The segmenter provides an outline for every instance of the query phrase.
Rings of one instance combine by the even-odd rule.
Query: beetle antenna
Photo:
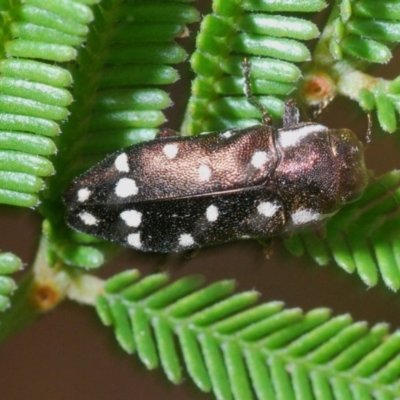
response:
[[[365,143],[368,144],[371,142],[372,127],[373,123],[372,120],[372,116],[371,112],[368,112],[367,115],[368,123],[366,135],[365,139]]]
[[[262,120],[264,125],[272,125],[272,120],[268,112],[264,107],[254,96],[251,89],[250,75],[251,69],[251,65],[250,61],[245,57],[242,63],[242,69],[244,77],[244,92],[250,104],[256,107],[262,114]]]
[[[321,102],[318,105],[316,111],[315,109],[312,115],[312,120],[315,121],[319,119],[327,108],[334,98],[334,96],[329,96],[331,97],[326,98]]]

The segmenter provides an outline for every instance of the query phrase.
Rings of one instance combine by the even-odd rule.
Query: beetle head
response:
[[[338,161],[338,165],[340,174],[340,191],[343,204],[357,200],[362,194],[368,183],[368,175],[364,159],[364,145],[360,142],[355,133],[348,129],[340,129],[336,130],[330,131],[330,139],[333,153]]]

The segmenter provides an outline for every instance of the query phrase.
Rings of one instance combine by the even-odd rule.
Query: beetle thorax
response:
[[[293,225],[303,225],[323,219],[333,214],[346,203],[359,197],[367,184],[367,176],[364,163],[363,146],[352,131],[346,129],[332,130],[322,125],[313,123],[305,123],[289,129],[279,129],[277,140],[277,150],[280,154],[280,161],[275,172],[276,180],[279,192],[285,205],[287,216],[291,218]]]

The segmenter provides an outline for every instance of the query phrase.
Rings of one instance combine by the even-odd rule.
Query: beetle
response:
[[[350,129],[332,129],[315,122],[300,122],[298,108],[293,100],[286,101],[282,127],[278,129],[273,124],[267,112],[250,92],[250,64],[245,59],[243,66],[245,81],[245,93],[249,102],[259,108],[263,116],[261,124],[245,128],[236,128],[189,137],[181,137],[176,133],[167,129],[161,130],[154,140],[134,145],[114,153],[75,179],[62,197],[67,209],[66,221],[71,228],[142,251],[167,253],[194,249],[244,238],[272,238],[324,220],[338,211],[343,205],[360,197],[369,181],[364,160],[364,146]]]

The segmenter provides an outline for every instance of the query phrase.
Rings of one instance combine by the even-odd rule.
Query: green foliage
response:
[[[221,281],[202,288],[202,278],[195,276],[189,276],[169,284],[166,274],[153,275],[140,279],[139,271],[133,270],[116,275],[105,283],[104,292],[97,300],[97,311],[104,324],[113,327],[117,341],[128,354],[136,353],[149,370],[161,366],[170,382],[179,383],[183,378],[183,367],[199,389],[206,392],[212,391],[217,399],[336,399],[356,399],[361,393],[363,398],[396,399],[398,394],[398,373],[400,369],[400,332],[389,334],[387,325],[379,324],[369,329],[364,322],[354,322],[349,315],[332,317],[327,309],[316,309],[304,314],[298,309],[284,309],[283,304],[276,302],[255,305],[258,295],[252,291],[233,295],[234,285],[233,281]]]
[[[22,266],[22,262],[18,257],[11,253],[0,253],[0,311],[4,311],[6,308],[10,307],[10,301],[9,297],[16,288],[16,285],[13,279],[7,276],[19,270]]]
[[[45,186],[42,178],[54,174],[54,167],[47,158],[56,152],[56,147],[53,138],[59,134],[60,128],[57,122],[66,118],[69,114],[67,109],[73,98],[65,88],[72,83],[72,76],[65,70],[30,58],[55,61],[69,61],[75,58],[77,52],[72,46],[80,45],[86,37],[79,33],[74,36],[57,31],[50,22],[52,13],[48,8],[51,2],[33,3],[23,6],[17,20],[9,24],[9,30],[3,32],[2,45],[8,58],[0,61],[0,159],[1,163],[0,186],[0,199],[2,203],[19,206],[32,207],[39,203],[38,194]],[[76,5],[80,8],[75,10],[75,18],[79,18],[83,12],[86,16],[86,23],[94,18],[88,7]],[[44,17],[40,26],[33,22],[37,19],[38,12]],[[17,7],[10,7],[8,18],[18,11]],[[56,20],[67,25],[62,16],[58,15]]]
[[[337,1],[314,54],[316,63],[325,68],[331,64],[333,74],[338,80],[338,91],[358,101],[361,106],[367,111],[376,110],[379,122],[383,130],[393,133],[397,128],[396,112],[400,113],[399,102],[399,91],[396,79],[392,81],[371,79],[367,76],[358,74],[358,79],[363,82],[359,86],[355,84],[353,90],[345,89],[349,82],[345,78],[341,84],[340,75],[344,73],[353,79],[357,76],[352,76],[351,68],[364,69],[372,63],[386,63],[392,58],[391,49],[400,39],[400,7],[396,1],[386,0],[378,2],[371,0],[362,0],[356,1],[345,0]],[[340,61],[344,61],[348,65],[344,67]]]
[[[46,217],[44,231],[49,240],[49,262],[56,264],[60,259],[66,264],[90,269],[100,267],[104,261],[103,252],[112,250],[109,245],[101,245],[101,250],[90,245],[98,241],[70,232],[65,226],[62,215],[57,211],[63,208],[60,200],[62,191],[72,178],[108,153],[137,142],[154,138],[157,127],[166,120],[161,110],[171,105],[171,101],[167,93],[153,86],[170,84],[178,80],[178,73],[169,65],[181,62],[186,58],[186,52],[172,40],[186,34],[185,24],[198,19],[198,12],[192,7],[178,3],[124,3],[109,1],[89,8],[83,4],[74,3],[70,10],[65,2],[35,2],[23,5],[16,14],[18,19],[12,26],[12,35],[18,39],[17,45],[7,45],[6,49],[12,55],[19,49],[18,57],[31,57],[57,61],[69,61],[68,57],[75,59],[75,63],[68,65],[69,70],[44,71],[48,64],[26,65],[27,60],[18,68],[23,69],[22,83],[5,82],[9,92],[24,98],[28,89],[33,89],[29,96],[35,96],[35,105],[27,104],[19,98],[13,103],[7,98],[2,104],[16,114],[22,103],[33,117],[46,117],[48,126],[37,125],[36,133],[48,136],[57,135],[60,128],[53,123],[53,133],[49,132],[48,120],[61,120],[62,137],[55,138],[59,154],[51,160],[59,174],[46,181],[46,192],[42,197],[41,212]],[[45,187],[41,177],[53,175],[53,164],[43,159],[51,153],[31,155],[33,144],[25,142],[17,150],[24,153],[18,158],[12,150],[11,136],[6,133],[2,137],[6,147],[5,161],[11,159],[15,165],[6,166],[8,171],[25,173],[24,177],[27,182],[23,184],[21,175],[16,177],[4,176],[3,187],[10,196],[10,204],[33,205],[39,201],[36,193]],[[22,191],[30,193],[32,200],[30,204],[24,203],[20,199]],[[74,101],[70,108],[70,115],[66,121],[65,106],[70,104],[73,97]],[[63,88],[74,81],[75,85],[70,94]],[[25,131],[29,128],[22,124],[16,128]],[[55,145],[50,141],[46,145],[54,151]],[[23,42],[27,33],[31,33],[28,43]],[[44,150],[43,141],[35,146]],[[15,68],[8,68],[7,72],[12,75]],[[43,90],[50,94],[43,99]],[[80,46],[85,40],[85,47]]]
[[[141,280],[138,271],[126,271],[108,280],[104,285],[92,274],[117,248],[96,238],[69,230],[64,223],[61,193],[74,177],[108,153],[154,137],[165,118],[163,110],[172,104],[168,92],[159,87],[175,83],[180,77],[174,66],[186,60],[187,54],[175,41],[188,35],[188,24],[199,20],[199,12],[186,1],[80,0],[0,0],[0,203],[23,207],[36,207],[44,218],[43,237],[31,280],[26,278],[13,299],[18,305],[10,308],[9,297],[16,285],[9,275],[22,267],[20,259],[9,253],[0,253],[0,309],[7,327],[0,332],[0,340],[38,315],[38,309],[31,311],[31,292],[39,282],[51,283],[58,301],[65,297],[94,305],[105,325],[113,326],[118,343],[129,353],[136,353],[149,370],[161,366],[172,383],[183,380],[183,367],[201,391],[213,391],[217,399],[393,399],[399,397],[400,346],[398,333],[389,334],[384,323],[368,329],[365,323],[353,321],[348,315],[333,317],[323,308],[304,314],[298,309],[286,309],[278,302],[256,305],[256,292],[233,294],[234,282],[222,281],[201,289],[202,278],[189,276],[169,285],[166,274],[154,274]],[[365,73],[369,66],[388,62],[400,38],[400,0],[335,0],[322,34],[309,18],[329,5],[323,0],[214,0],[212,13],[203,18],[190,64],[195,74],[182,133],[188,135],[214,130],[259,124],[261,114],[243,95],[242,59],[251,61],[251,83],[254,94],[276,120],[282,115],[286,98],[294,97],[305,106],[323,106],[338,94],[356,101],[365,111],[376,111],[381,129],[394,133],[400,109],[400,76],[388,81]],[[372,183],[360,200],[343,208],[327,225],[324,241],[310,229],[285,241],[288,248],[295,256],[307,253],[320,265],[332,260],[348,273],[356,272],[368,287],[377,284],[379,273],[390,290],[400,288],[400,207],[400,172],[391,171]],[[312,54],[304,42],[317,38],[317,44]]]
[[[163,2],[148,3],[144,2],[122,4],[118,1],[111,1],[95,9],[98,16],[91,28],[85,47],[80,49],[78,59],[79,67],[73,71],[74,81],[81,83],[76,93],[73,113],[63,128],[64,132],[60,146],[67,147],[71,140],[80,140],[74,152],[63,153],[56,161],[60,169],[67,163],[70,167],[64,176],[62,184],[56,179],[51,183],[59,197],[64,187],[74,177],[110,152],[134,143],[154,138],[158,126],[164,122],[165,118],[161,110],[169,106],[171,101],[167,93],[153,86],[174,83],[178,78],[178,73],[170,65],[184,61],[187,53],[172,40],[185,32],[185,24],[198,20],[198,12],[187,4]],[[101,266],[103,258],[96,254],[97,249],[82,242],[76,248],[73,242],[77,239],[77,235],[69,235],[73,241],[66,244],[64,222],[61,214],[56,221],[48,210],[49,222],[54,240],[54,259],[61,257],[66,263],[91,268]],[[150,37],[144,35],[151,30]]]
[[[184,123],[184,133],[198,133],[232,127],[256,125],[259,121],[260,113],[253,105],[249,104],[243,92],[243,73],[240,65],[246,55],[252,64],[252,87],[255,94],[259,95],[258,99],[274,117],[282,116],[284,107],[283,101],[274,95],[288,96],[295,88],[296,81],[300,78],[301,72],[293,62],[302,62],[310,60],[310,52],[301,41],[315,38],[319,33],[317,28],[312,22],[299,18],[265,13],[254,13],[259,11],[284,12],[313,12],[323,9],[326,5],[324,1],[308,2],[300,5],[295,2],[274,1],[270,2],[244,2],[242,6],[233,2],[219,1],[214,3],[213,13],[203,19],[200,32],[197,38],[197,49],[192,56],[191,65],[197,76],[192,86],[192,97],[189,104],[187,119]]]

